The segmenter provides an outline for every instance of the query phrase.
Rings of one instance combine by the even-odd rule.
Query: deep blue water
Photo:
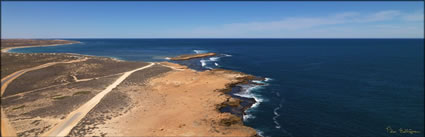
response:
[[[11,52],[62,52],[114,57],[125,60],[158,61],[165,61],[164,57],[192,53],[196,50],[220,53],[220,58],[216,60],[207,58],[202,60],[207,64],[202,68],[206,69],[217,67],[239,71],[273,79],[267,82],[268,86],[258,87],[252,90],[250,94],[263,101],[257,106],[247,111],[253,117],[245,119],[245,124],[261,131],[263,136],[424,136],[424,39],[74,39],[84,43],[78,44],[50,47],[15,49]],[[415,130],[421,132],[414,134],[405,134],[399,133],[398,128]],[[396,133],[388,133],[386,129],[389,125]],[[200,59],[195,62],[200,67]]]

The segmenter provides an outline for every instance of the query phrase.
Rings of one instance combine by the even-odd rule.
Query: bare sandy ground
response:
[[[6,83],[2,83],[2,91],[5,91],[1,99],[2,111],[6,112],[2,116],[2,123],[8,115],[10,125],[16,130],[18,136],[35,136],[47,131],[60,122],[71,112],[92,98],[99,93],[126,71],[142,67],[148,64],[143,62],[127,62],[119,61],[107,58],[87,57],[89,59],[78,62],[67,59],[66,63],[60,63],[52,64],[52,62],[47,63],[39,67],[35,67],[37,70],[27,68],[17,72],[27,72],[25,73],[18,73],[17,78],[13,80],[10,84]],[[30,62],[31,58],[26,56],[28,54],[22,54],[18,56],[11,56],[10,60],[1,61],[8,65],[4,67],[13,70],[22,67],[20,64],[13,64],[14,60],[23,60],[23,62]],[[38,54],[33,54],[34,57],[43,59],[52,57]],[[38,63],[29,63],[28,66],[32,66]],[[62,59],[55,58],[60,62]],[[4,79],[10,78],[5,75]],[[4,69],[2,64],[2,73]],[[51,61],[55,61],[54,57]],[[6,53],[9,54],[16,54],[14,53]]]
[[[68,135],[72,128],[78,124],[80,120],[84,118],[87,113],[91,110],[100,102],[102,98],[116,87],[129,76],[134,72],[148,68],[154,65],[152,62],[151,64],[126,72],[110,85],[98,94],[83,105],[74,111],[72,112],[63,120],[60,123],[44,134],[41,136],[64,136]]]
[[[41,46],[53,46],[61,44],[67,44],[80,43],[76,41],[56,40],[40,40],[18,39],[1,39],[1,76],[2,80],[1,85],[1,98],[3,101],[3,94],[5,91],[8,84],[16,78],[25,73],[34,70],[39,69],[53,65],[57,63],[74,63],[74,61],[85,61],[83,60],[78,60],[73,56],[63,55],[65,56],[54,56],[55,62],[51,61],[52,58],[46,58],[45,54],[39,54],[42,56],[36,56],[43,60],[36,60],[38,59],[33,57],[27,58],[23,57],[18,54],[14,54],[6,53],[9,49],[16,48],[24,47]],[[10,123],[8,118],[3,109],[3,104],[2,102],[1,111],[1,136],[15,136],[17,135],[15,130]],[[62,62],[66,60],[70,62]],[[23,106],[18,107],[23,109]],[[9,63],[10,65],[5,65]],[[40,66],[33,67],[37,65]],[[71,59],[74,58],[75,60]]]
[[[2,74],[11,74],[18,71],[51,62],[68,61],[85,58],[89,59],[78,62],[56,64],[27,72],[14,79],[7,89],[3,87],[5,93],[1,100],[3,109],[19,136],[34,136],[46,133],[50,130],[61,129],[56,133],[73,136],[88,136],[92,135],[101,136],[230,136],[256,136],[255,130],[249,127],[244,126],[241,118],[227,113],[222,113],[217,110],[232,100],[230,96],[224,93],[233,83],[243,82],[248,75],[226,70],[215,70],[199,72],[180,65],[164,62],[131,73],[127,72],[147,65],[149,63],[121,61],[108,58],[63,54],[38,54],[6,53],[2,52],[1,74],[3,78],[8,78]],[[29,41],[35,46],[50,45],[43,41]],[[12,41],[9,47],[25,46],[25,42],[16,44]],[[67,121],[72,124],[63,128],[54,128]],[[47,41],[47,43],[54,44],[68,41]],[[82,107],[85,103],[91,107]],[[103,97],[95,97],[101,93]],[[89,103],[91,99],[97,103]],[[78,110],[83,108],[84,112]],[[77,116],[72,115],[74,111]]]
[[[169,65],[173,68],[179,68],[179,69],[168,72],[160,76],[150,79],[145,86],[138,86],[130,88],[121,88],[125,90],[134,90],[136,94],[133,94],[132,102],[137,102],[138,105],[132,108],[126,113],[117,117],[114,117],[100,125],[97,133],[89,134],[92,135],[123,136],[255,136],[256,132],[254,129],[244,126],[240,117],[237,117],[228,113],[222,113],[218,111],[217,107],[222,103],[227,101],[230,97],[220,91],[226,88],[228,84],[236,82],[245,75],[238,73],[233,73],[229,71],[211,71],[197,72],[175,64],[167,63],[163,65]]]
[[[60,63],[73,63],[87,60],[85,57],[84,59],[74,60],[66,62],[52,62],[48,63],[38,66],[22,70],[18,71],[7,76],[1,80],[1,96],[3,96],[3,94],[9,83],[21,75],[29,71],[31,71],[44,68],[46,67]],[[1,122],[2,129],[3,130],[1,130],[3,134],[9,135],[8,133],[10,132],[10,135],[14,135],[16,134],[15,130],[10,126],[9,121],[6,115],[3,115],[4,113],[3,109],[1,109],[2,119],[2,124]],[[5,132],[7,133],[4,133]]]
[[[67,54],[45,53],[32,53],[28,54],[20,53],[3,53],[2,51],[1,56],[1,77],[3,78],[17,71],[18,71],[29,68],[48,63],[53,62],[62,62],[74,60],[84,58],[84,56],[78,56]]]

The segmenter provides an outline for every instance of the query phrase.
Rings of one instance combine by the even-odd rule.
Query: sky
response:
[[[246,1],[220,2],[197,2],[193,1],[179,2],[146,2],[142,1],[136,2],[84,2],[80,1],[70,2],[5,2],[1,1],[1,38],[8,38],[424,38],[424,1],[412,2],[375,2],[363,1],[339,2],[333,1],[311,2],[295,2],[291,1],[269,2],[250,2]]]

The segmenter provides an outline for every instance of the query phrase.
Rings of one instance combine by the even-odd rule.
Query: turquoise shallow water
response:
[[[424,44],[423,39],[73,39],[83,43],[62,46],[15,49],[10,51],[31,53],[48,52],[73,53],[114,57],[125,60],[142,61],[166,61],[165,57],[185,54],[207,52],[215,52],[221,54],[214,58],[204,58],[188,62],[193,68],[200,69],[221,68],[235,70],[259,76],[270,78],[267,82],[267,86],[257,87],[245,87],[240,96],[255,97],[260,103],[248,110],[245,119],[245,124],[256,129],[265,136],[424,136]],[[398,133],[388,133],[386,127],[396,130],[400,128],[420,131],[420,133],[410,134]]]

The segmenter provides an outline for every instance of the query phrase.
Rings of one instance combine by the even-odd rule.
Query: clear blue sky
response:
[[[1,28],[2,38],[424,38],[424,2],[334,2],[328,1],[326,2],[2,2],[1,12],[2,16]]]

